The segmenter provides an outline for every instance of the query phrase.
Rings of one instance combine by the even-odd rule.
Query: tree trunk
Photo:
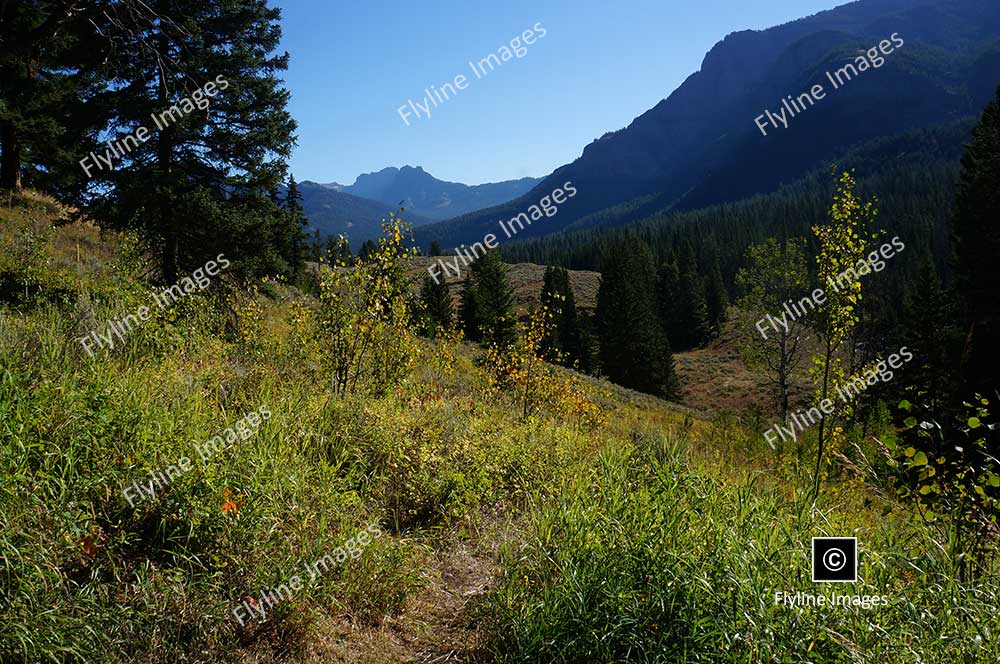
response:
[[[17,192],[22,191],[21,172],[21,146],[15,129],[9,124],[0,125],[0,189]]]
[[[176,216],[168,199],[168,195],[165,188],[161,187],[159,193],[160,218],[163,246],[161,267],[164,283],[172,284],[177,281],[179,268],[178,264],[179,242]],[[168,182],[169,187],[172,183],[170,176],[172,172],[173,144],[173,127],[168,127],[162,131],[158,145],[158,164],[163,176]]]
[[[812,504],[815,505],[819,497],[823,456],[825,444],[826,412],[821,406],[821,416],[819,425],[817,459],[814,477]],[[833,349],[831,340],[827,338],[826,343],[824,369],[821,397],[821,401],[825,400],[828,396],[830,364],[833,353]]]

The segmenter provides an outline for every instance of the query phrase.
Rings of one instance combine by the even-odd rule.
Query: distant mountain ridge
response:
[[[524,196],[504,204],[417,229],[417,239],[424,247],[434,238],[449,246],[478,241],[501,219],[513,217],[569,179],[581,193],[544,224],[524,229],[519,238],[558,232],[615,205],[642,209],[637,217],[614,215],[614,223],[627,223],[660,211],[693,209],[772,191],[852,145],[916,129],[936,126],[978,113],[1000,81],[1000,3],[996,0],[862,0],[769,29],[731,33],[707,52],[701,68],[668,97],[624,128],[607,134],[587,145],[579,159],[559,168]],[[795,118],[792,125],[761,135],[753,119],[825,79],[825,72],[838,69],[897,32],[906,44],[886,57],[880,69],[865,72],[840,89],[830,90],[824,99]]]
[[[309,222],[308,232],[312,235],[318,230],[322,240],[329,236],[343,236],[347,237],[353,250],[357,251],[366,240],[377,238],[381,233],[381,222],[397,207],[337,190],[329,186],[309,181],[303,181],[298,185],[303,198],[302,203],[305,215]],[[414,227],[431,223],[431,220],[407,211],[405,221],[412,223]]]
[[[388,167],[379,171],[358,176],[354,184],[345,186],[334,183],[325,186],[349,194],[377,201],[393,206],[402,205],[415,214],[432,219],[445,219],[505,203],[522,195],[541,182],[541,178],[527,177],[515,180],[477,185],[469,185],[439,180],[419,166],[413,167],[407,165],[400,168]]]

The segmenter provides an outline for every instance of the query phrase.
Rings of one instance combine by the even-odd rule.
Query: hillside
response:
[[[706,54],[702,67],[658,105],[636,118],[627,128],[608,133],[588,145],[579,159],[558,169],[526,195],[507,204],[424,227],[416,234],[422,246],[437,238],[445,247],[478,241],[498,219],[510,219],[564,183],[572,180],[580,192],[544,225],[524,230],[522,237],[556,233],[588,215],[632,200],[649,214],[668,209],[694,209],[772,191],[857,144],[974,115],[982,107],[975,102],[989,98],[999,78],[996,35],[1000,33],[1000,7],[990,0],[862,0],[764,31],[745,31],[729,35]],[[826,83],[826,96],[795,116],[788,128],[770,126],[766,137],[755,124],[755,118],[818,83]],[[886,55],[877,69],[870,67],[836,90],[825,78],[896,32],[904,44]]]
[[[553,368],[552,377],[568,386],[525,419],[518,390],[496,383],[474,347],[449,341],[396,339],[417,353],[403,380],[386,392],[366,383],[347,395],[331,392],[322,347],[305,332],[318,302],[293,288],[265,281],[248,291],[233,283],[190,295],[172,311],[147,322],[112,349],[88,358],[76,337],[150,298],[142,256],[124,236],[103,235],[87,224],[51,226],[63,212],[46,198],[32,195],[0,213],[1,273],[7,285],[0,322],[1,560],[0,658],[4,661],[180,661],[313,662],[349,661],[610,660],[628,649],[656,662],[696,653],[705,661],[752,661],[810,650],[827,662],[846,652],[882,662],[993,661],[997,656],[996,586],[964,587],[953,581],[932,529],[921,525],[874,480],[845,472],[813,510],[803,510],[808,464],[798,463],[793,449],[770,453],[754,428],[738,419],[701,420],[675,405]],[[866,575],[856,590],[893,597],[880,611],[815,609],[806,615],[774,603],[773,590],[808,590],[808,543],[812,534],[854,532],[864,542]],[[240,440],[194,462],[193,470],[155,483],[151,499],[123,492],[239,421]],[[313,583],[270,607],[264,595],[304,567],[320,573]],[[308,564],[346,546],[360,552],[322,570]],[[250,600],[266,615],[240,626],[232,610],[252,611]],[[268,417],[245,431],[245,414],[257,409]],[[514,266],[524,288],[538,266]],[[29,236],[39,239],[33,252],[18,254]]]
[[[545,269],[544,265],[528,263],[517,263],[508,265],[508,275],[516,297],[516,308],[519,315],[525,315],[530,308],[539,306]],[[599,272],[589,271],[570,271],[570,283],[576,295],[577,308],[585,315],[593,315],[596,306],[600,277]],[[410,273],[416,283],[428,274],[427,268],[438,259],[433,257],[417,256],[412,259]],[[459,302],[462,288],[468,276],[468,270],[464,270],[460,276],[449,276],[443,280],[448,284],[456,308]]]
[[[342,235],[348,238],[353,251],[358,251],[365,241],[377,238],[381,233],[381,224],[390,211],[398,209],[399,205],[391,205],[332,189],[327,186],[308,181],[299,184],[305,215],[309,222],[307,232],[311,235],[318,231],[323,239],[330,236],[335,238]],[[408,214],[408,220],[415,226],[432,222],[416,214]]]

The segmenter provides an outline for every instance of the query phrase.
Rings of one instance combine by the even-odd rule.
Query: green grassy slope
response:
[[[999,659],[996,575],[962,587],[952,580],[948,548],[934,529],[913,521],[910,509],[886,496],[880,465],[870,447],[841,450],[850,463],[829,467],[827,489],[815,510],[806,509],[809,447],[770,452],[757,430],[737,418],[699,421],[672,405],[597,381],[578,381],[586,409],[550,406],[525,419],[514,394],[497,388],[478,361],[479,350],[451,341],[421,341],[410,375],[386,395],[336,395],[323,365],[300,341],[301,314],[316,301],[279,282],[193,294],[136,329],[112,350],[89,356],[75,339],[150,300],[144,260],[129,241],[80,224],[52,228],[61,212],[40,196],[0,210],[0,569],[0,662],[335,662],[446,661],[675,662],[995,662]],[[856,535],[862,544],[862,580],[837,591],[890,597],[889,608],[776,607],[775,591],[829,593],[809,581],[809,538],[821,534]],[[289,580],[329,553],[333,563],[260,619],[238,624],[231,609]],[[148,499],[131,504],[122,490],[187,456],[193,463]],[[202,460],[195,448],[231,427],[238,430],[232,444]],[[237,423],[263,407],[269,417],[249,426]]]

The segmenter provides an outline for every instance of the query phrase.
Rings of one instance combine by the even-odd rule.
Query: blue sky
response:
[[[390,166],[419,165],[440,179],[473,184],[546,174],[579,156],[586,145],[606,132],[620,129],[668,95],[700,66],[705,53],[728,33],[744,29],[761,29],[843,4],[843,0],[547,0],[393,2],[327,0],[275,0],[283,11],[284,47],[292,57],[285,79],[292,96],[290,110],[299,124],[299,142],[290,164],[296,179],[351,184],[357,175]],[[530,46],[525,57],[508,61],[482,79],[473,78],[468,62],[482,60],[539,21],[547,34]],[[452,80],[461,73],[469,79],[464,90],[431,110],[431,118],[410,116],[408,127],[396,110],[410,100],[423,103],[424,89]]]

